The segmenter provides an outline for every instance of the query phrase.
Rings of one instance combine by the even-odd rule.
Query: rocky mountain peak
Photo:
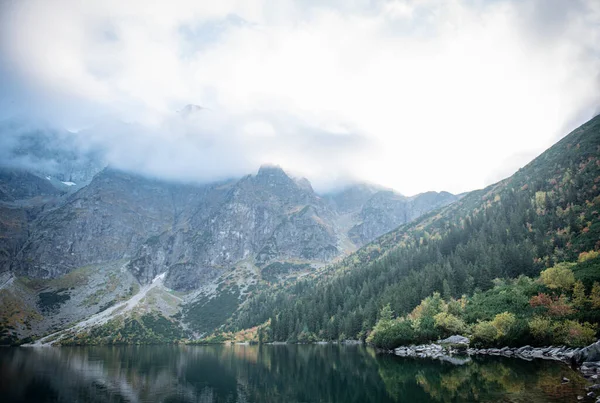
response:
[[[278,165],[262,165],[259,169],[257,174],[254,178],[254,183],[260,186],[266,186],[278,188],[280,187],[285,188],[297,188],[298,184]]]
[[[284,177],[289,179],[289,176],[285,172],[279,165],[271,164],[264,164],[260,166],[256,177]]]

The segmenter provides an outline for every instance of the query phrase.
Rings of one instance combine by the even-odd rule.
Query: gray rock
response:
[[[294,179],[277,166],[262,166],[256,175],[248,175],[240,179],[208,184],[185,184],[153,179],[108,168],[99,171],[93,160],[61,164],[53,181],[25,171],[0,170],[0,214],[10,225],[0,227],[0,272],[16,277],[54,279],[81,269],[104,266],[119,267],[119,280],[126,278],[139,284],[128,284],[119,296],[110,294],[110,298],[125,298],[125,291],[149,284],[161,274],[166,273],[163,284],[169,288],[195,295],[212,296],[220,292],[219,284],[235,282],[239,289],[240,304],[261,279],[273,282],[305,274],[355,248],[349,238],[348,229],[361,225],[370,229],[360,235],[358,243],[366,242],[418,215],[456,199],[454,195],[432,193],[413,198],[400,197],[375,189],[358,194],[354,200],[345,200],[344,194],[320,198],[306,179]],[[97,295],[89,295],[86,303],[98,308],[110,306],[109,294],[100,289]],[[402,214],[392,206],[400,199],[402,203],[412,206],[410,213]],[[76,320],[75,316],[52,312],[47,315]],[[34,311],[37,295],[26,296]],[[76,187],[60,183],[71,179],[79,183]],[[58,328],[57,320],[50,318],[47,322]],[[423,353],[434,354],[437,350]]]
[[[457,344],[468,345],[470,342],[469,338],[462,336],[458,335],[454,335],[438,342],[441,344]]]
[[[362,207],[358,215],[360,223],[351,228],[348,234],[356,245],[362,245],[404,223],[408,222],[433,209],[445,206],[459,199],[459,197],[446,192],[427,192],[409,198],[399,194],[391,190],[379,190],[368,199]]]
[[[600,362],[588,361],[584,362],[580,365],[585,366],[591,368],[600,368]]]
[[[593,362],[600,361],[600,341],[596,342],[586,347],[581,349],[573,354],[571,362],[575,365],[579,365],[584,362],[589,361]]]

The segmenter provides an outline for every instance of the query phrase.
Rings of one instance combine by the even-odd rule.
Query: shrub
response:
[[[570,306],[566,297],[562,293],[558,298],[554,298],[553,302],[549,308],[549,314],[555,317],[561,317],[570,315],[574,313],[574,309]]]
[[[514,347],[518,347],[522,346],[526,344],[532,344],[533,340],[529,331],[529,327],[527,321],[524,319],[517,319],[514,323],[503,337],[499,339],[498,343],[505,345]]]
[[[516,321],[515,315],[511,313],[507,312],[502,313],[497,315],[491,323],[497,331],[497,336],[498,338],[506,336],[510,332]]]
[[[574,313],[574,310],[568,302],[566,297],[563,293],[558,297],[552,297],[544,293],[540,293],[536,296],[533,296],[530,300],[530,305],[533,307],[539,307],[544,308],[546,312],[552,316],[557,317],[561,317],[570,315]]]
[[[547,318],[536,316],[528,322],[529,330],[531,334],[534,338],[540,345],[551,344],[552,341],[554,328],[551,320]]]
[[[411,320],[418,320],[424,317],[432,317],[439,313],[448,310],[445,303],[438,292],[436,292],[431,296],[427,297],[416,307],[414,309],[409,316]]]
[[[578,258],[578,262],[580,263],[597,258],[600,256],[600,252],[592,250],[592,251],[585,252],[581,252]]]
[[[440,329],[446,335],[457,334],[461,334],[466,331],[466,326],[465,322],[461,319],[452,314],[448,313],[441,312],[434,316],[434,322],[436,327]]]
[[[532,307],[541,307],[548,308],[552,303],[552,298],[548,295],[544,293],[538,293],[538,295],[531,297],[530,301],[529,302]]]
[[[468,300],[466,295],[464,295],[459,299],[451,299],[448,303],[447,308],[447,312],[456,316],[461,316],[464,314],[466,306],[467,306]]]
[[[570,269],[575,265],[572,263],[560,263],[555,266],[545,270],[541,272],[540,277],[541,282],[549,288],[552,289],[560,289],[567,290],[571,289],[575,281],[574,272]]]
[[[596,330],[594,326],[587,322],[582,324],[573,320],[566,320],[556,326],[554,333],[555,333],[555,337],[559,338],[561,342],[568,346],[575,347],[580,347],[588,345],[595,341]]]
[[[442,333],[436,326],[434,318],[431,316],[425,316],[420,319],[413,322],[413,328],[415,332],[416,341],[424,343],[439,339]]]
[[[378,347],[386,349],[393,349],[399,346],[414,343],[416,337],[412,322],[408,319],[398,319],[388,323],[388,326],[382,327],[376,327],[371,333],[368,338],[367,341]]]
[[[491,321],[482,321],[473,326],[473,340],[475,344],[488,345],[492,343],[497,337],[497,328],[493,325]]]

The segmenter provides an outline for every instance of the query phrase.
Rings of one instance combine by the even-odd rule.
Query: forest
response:
[[[280,288],[258,292],[238,310],[225,329],[234,331],[262,325],[264,340],[299,342],[326,340],[359,339],[390,347],[398,343],[433,340],[444,334],[468,332],[482,345],[531,342],[541,344],[559,341],[549,338],[548,333],[562,334],[571,330],[583,336],[556,336],[564,344],[580,344],[597,335],[598,325],[597,304],[599,263],[596,254],[600,247],[600,192],[600,117],[596,117],[568,135],[514,175],[485,189],[469,193],[456,203],[433,212],[384,235],[318,276]],[[556,288],[544,278],[558,270],[570,280]],[[551,317],[543,310],[562,313]]]

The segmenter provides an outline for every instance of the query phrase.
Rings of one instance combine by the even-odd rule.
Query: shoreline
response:
[[[517,358],[529,361],[536,359],[541,359],[558,361],[570,364],[574,358],[585,348],[570,348],[563,346],[533,347],[528,345],[520,347],[482,348],[472,348],[467,345],[455,346],[457,345],[449,346],[442,343],[429,343],[431,344],[403,346],[390,350],[383,350],[402,357],[430,358],[451,357],[468,357],[476,355],[497,356],[501,356],[509,358]]]

